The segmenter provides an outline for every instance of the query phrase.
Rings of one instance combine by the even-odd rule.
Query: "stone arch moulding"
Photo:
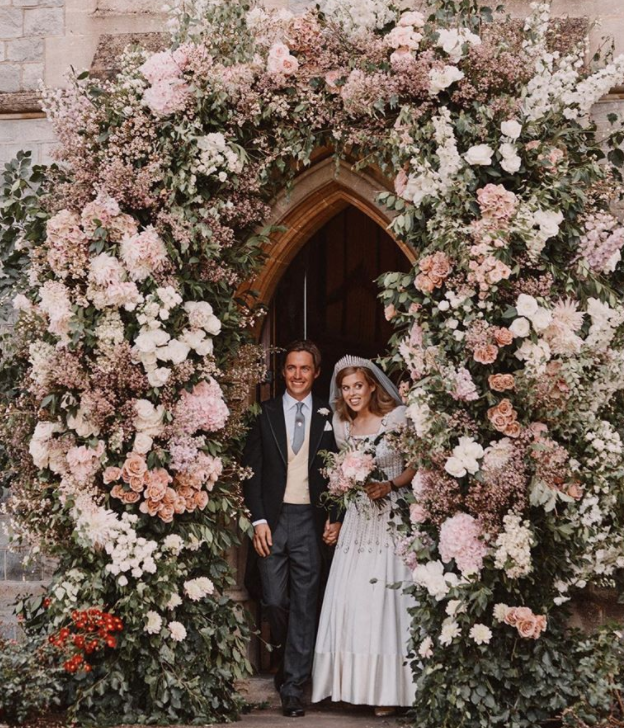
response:
[[[345,164],[336,169],[334,158],[327,158],[315,164],[297,177],[291,190],[284,190],[275,198],[267,225],[283,226],[285,230],[274,234],[268,251],[269,255],[262,269],[249,287],[259,292],[257,302],[269,306],[279,282],[292,260],[314,233],[334,216],[348,206],[352,205],[363,212],[386,231],[395,215],[377,202],[379,192],[392,189],[388,182],[367,172],[356,172]],[[388,232],[412,264],[416,261],[416,255],[414,250]]]

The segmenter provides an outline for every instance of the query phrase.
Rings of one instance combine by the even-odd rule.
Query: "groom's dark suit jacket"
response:
[[[244,482],[243,489],[245,503],[251,513],[252,522],[265,518],[272,532],[276,529],[282,508],[287,479],[288,453],[287,433],[283,408],[282,396],[263,402],[261,413],[254,422],[246,440],[243,459],[244,465],[253,469],[253,476]],[[319,452],[323,450],[337,451],[333,432],[330,428],[332,419],[331,411],[327,402],[313,395],[309,440],[309,482],[310,500],[313,507],[316,530],[320,542],[329,511],[321,504],[321,495],[327,490],[327,482],[320,471],[324,464]],[[255,575],[255,551],[251,547],[246,580],[247,587],[254,596],[258,593]],[[337,510],[333,507],[329,513],[331,522],[339,520]],[[327,410],[327,414],[321,414],[318,410]]]

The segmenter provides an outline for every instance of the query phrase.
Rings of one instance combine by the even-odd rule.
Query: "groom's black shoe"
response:
[[[305,716],[305,711],[301,699],[295,696],[282,696],[282,711],[284,716],[289,717],[301,717]]]

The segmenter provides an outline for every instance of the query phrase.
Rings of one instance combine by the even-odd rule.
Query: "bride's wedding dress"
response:
[[[393,491],[385,500],[372,503],[364,493],[348,507],[335,551],[322,608],[314,658],[312,699],[315,703],[331,695],[332,700],[376,706],[408,706],[413,703],[415,695],[411,669],[405,664],[410,622],[408,608],[414,604],[412,598],[403,594],[401,589],[389,589],[386,585],[411,580],[411,574],[400,558],[395,555],[392,531],[393,509],[399,494]],[[399,476],[405,470],[401,454],[390,449],[383,437],[377,448],[377,461],[388,480]],[[405,407],[398,407],[383,418],[378,434],[361,437],[373,439],[382,433],[393,429],[405,421]],[[338,446],[342,447],[346,442],[361,439],[350,434],[348,425],[334,415],[333,425]]]

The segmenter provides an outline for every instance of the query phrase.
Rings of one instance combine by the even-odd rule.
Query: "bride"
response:
[[[365,492],[349,505],[341,531],[325,539],[337,544],[322,607],[314,658],[312,701],[317,702],[329,696],[335,701],[376,706],[375,715],[392,715],[395,706],[409,706],[414,702],[415,693],[411,670],[406,664],[409,621],[408,609],[414,602],[399,589],[388,589],[387,585],[411,579],[409,571],[394,551],[392,528],[395,516],[394,508],[402,488],[410,484],[415,472],[405,467],[400,453],[391,449],[383,436],[378,442],[376,461],[388,480],[368,484]],[[347,355],[336,364],[332,381],[330,401],[334,410],[333,425],[338,446],[369,438],[373,440],[401,425],[405,420],[405,411],[396,388],[381,370],[370,361]]]

